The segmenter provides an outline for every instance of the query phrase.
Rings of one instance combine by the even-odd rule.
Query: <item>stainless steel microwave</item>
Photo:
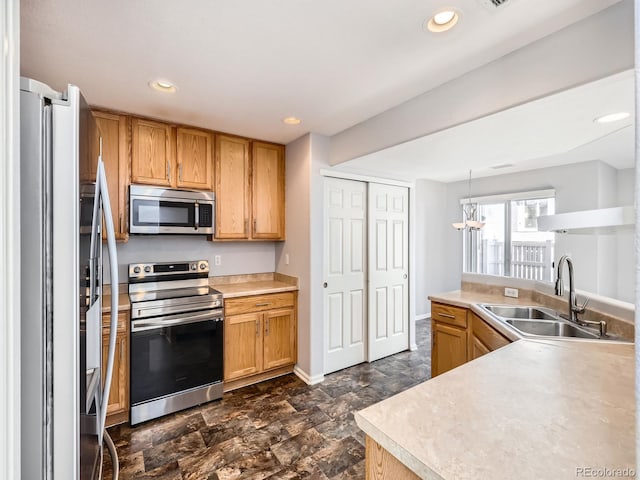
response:
[[[138,185],[131,185],[129,192],[129,206],[130,214],[129,233],[137,234],[214,234],[215,193],[211,192],[168,189]]]

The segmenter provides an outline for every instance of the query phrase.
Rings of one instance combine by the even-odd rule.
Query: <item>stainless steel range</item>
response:
[[[178,263],[150,263],[129,265],[129,293],[131,304],[131,424],[134,425],[170,413],[222,397],[223,387],[223,299],[221,293],[208,286],[209,264],[206,260]]]

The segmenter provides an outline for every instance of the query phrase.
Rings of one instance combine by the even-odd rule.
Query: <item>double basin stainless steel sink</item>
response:
[[[481,308],[500,321],[509,325],[520,334],[524,336],[567,337],[590,339],[605,339],[612,340],[611,336],[600,337],[599,333],[583,327],[574,324],[560,317],[558,313],[545,307],[496,305],[480,305]]]

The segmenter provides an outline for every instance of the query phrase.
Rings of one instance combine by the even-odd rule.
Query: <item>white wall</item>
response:
[[[310,214],[310,240],[311,274],[310,278],[311,286],[311,342],[312,352],[310,370],[310,374],[319,378],[324,374],[324,314],[323,293],[324,271],[323,267],[324,257],[324,226],[323,222],[324,202],[324,177],[320,174],[321,170],[329,167],[329,138],[318,134],[311,134],[311,141]]]
[[[431,304],[427,295],[452,290],[445,285],[446,272],[448,265],[443,259],[443,253],[446,249],[446,236],[442,234],[442,230],[453,221],[447,216],[447,202],[446,184],[427,180],[417,180],[415,186],[415,258],[414,265],[416,272],[416,285],[415,306],[417,318],[431,316]]]
[[[157,235],[131,235],[128,242],[117,244],[120,283],[127,283],[128,272],[127,267],[129,263],[152,262],[163,262],[197,260],[208,260],[210,264],[211,276],[216,276],[268,272],[275,272],[275,246],[273,242],[212,242],[207,240],[205,236]],[[107,257],[107,249],[103,246],[104,270],[104,283],[110,283],[110,275]],[[221,255],[221,266],[216,266],[214,260],[215,255]]]
[[[634,63],[633,16],[633,0],[624,0],[613,6],[488,64],[341,132],[331,137],[331,164],[335,165],[364,155],[454,126],[560,91],[633,68]]]
[[[556,192],[556,209],[557,213],[611,206],[611,202],[619,200],[612,192],[621,192],[618,183],[621,174],[598,160],[580,163],[476,179],[472,180],[472,196],[478,196],[553,188]],[[633,249],[628,250],[628,240],[623,236],[598,235],[556,234],[556,260],[565,253],[570,253],[574,261],[576,272],[576,288],[633,302],[634,277],[630,268],[616,268],[623,261],[620,257],[624,258],[633,255]],[[446,184],[446,217],[437,228],[442,228],[446,253],[426,267],[443,272],[443,280],[440,291],[456,290],[460,287],[462,267],[462,234],[450,227],[450,222],[460,218],[460,199],[467,197],[468,185],[466,181]],[[628,181],[622,180],[622,195],[628,196]]]
[[[316,134],[308,134],[287,145],[286,156],[287,208],[286,212],[287,232],[287,240],[276,247],[276,271],[299,277],[298,361],[295,371],[312,384],[323,380],[324,370],[323,287],[323,179],[319,170],[328,167],[329,138]],[[285,259],[287,252],[290,262],[287,266]]]
[[[310,181],[311,159],[311,135],[307,134],[286,146],[286,241],[276,245],[275,253],[276,271],[281,273],[298,277],[299,281],[298,302],[298,360],[296,368],[300,370],[303,376],[310,377],[311,365],[311,328],[310,251]],[[286,263],[286,255],[289,255],[289,264]]]

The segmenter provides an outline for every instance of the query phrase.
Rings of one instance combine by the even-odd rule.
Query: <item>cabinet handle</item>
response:
[[[179,176],[178,180],[181,181],[182,181],[182,169],[183,165],[184,164],[180,163],[178,169],[179,167]]]
[[[261,307],[270,305],[272,303],[266,302],[268,303],[256,303],[255,306],[257,307]]]
[[[455,315],[448,314],[444,313],[438,313],[438,315],[447,318],[454,319],[456,318]]]
[[[171,177],[170,164],[169,160],[167,160],[166,165],[166,176],[169,182],[170,184],[171,182]]]
[[[123,217],[121,213],[119,216],[119,233],[123,233]]]
[[[255,323],[256,327],[256,337],[259,337],[259,323],[256,319]]]
[[[254,233],[257,232],[257,221],[255,218],[253,221],[253,231]]]
[[[269,319],[266,319],[266,325],[265,332],[265,336],[268,336],[269,334]]]

